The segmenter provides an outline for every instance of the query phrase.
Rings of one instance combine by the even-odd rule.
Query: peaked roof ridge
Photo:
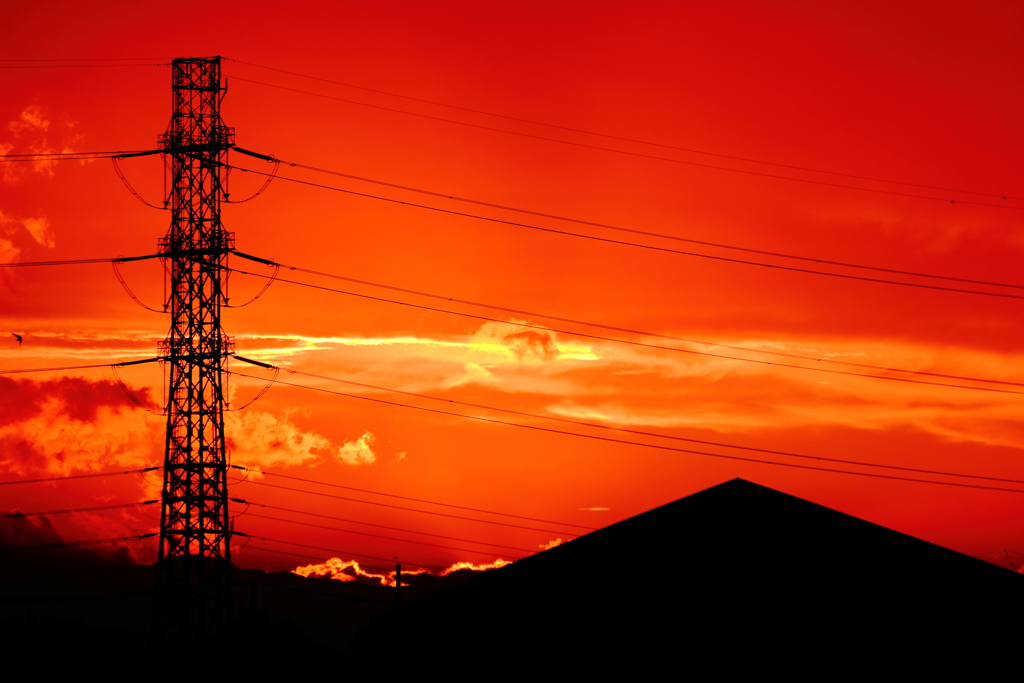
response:
[[[596,557],[630,556],[633,562],[657,556],[666,562],[694,561],[700,554],[733,547],[738,557],[752,554],[785,554],[791,563],[804,564],[803,572],[819,571],[823,564],[861,565],[865,571],[885,571],[883,565],[901,566],[903,573],[979,572],[984,575],[1015,575],[1010,570],[919,538],[752,481],[737,477],[594,531],[486,574],[556,571],[561,565],[596,562]]]

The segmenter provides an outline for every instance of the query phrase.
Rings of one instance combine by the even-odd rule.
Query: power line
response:
[[[152,467],[123,471],[86,474],[43,478],[31,479],[0,481],[0,485],[7,485],[37,483],[68,480],[92,478],[98,478],[131,474],[143,473],[161,469],[161,467],[156,466]]]
[[[98,58],[51,58],[29,59],[0,59],[1,63],[14,62],[71,62],[94,61],[149,61],[171,59],[167,57],[126,58],[122,57],[118,58]]]
[[[352,502],[366,504],[431,515],[521,529],[540,532],[548,534],[568,534],[575,535],[575,532],[557,531],[529,527],[502,522],[454,515],[433,511],[416,509],[379,502],[362,500],[343,496],[278,485],[256,480],[235,479],[230,481],[237,483],[247,483],[274,488]],[[314,389],[328,393],[339,393],[326,390]],[[302,387],[302,385],[291,384],[288,386]]]
[[[96,364],[72,366],[66,366],[42,368],[19,369],[13,370],[0,370],[0,374],[17,374],[42,372],[85,369],[104,368],[109,367],[114,364],[104,363],[106,364]]]
[[[951,379],[1024,387],[1024,383],[980,378],[874,365],[775,351],[758,349],[739,345],[731,345],[608,325],[520,309],[479,302],[368,281],[286,264],[281,264],[235,251],[236,256],[262,263],[270,263],[291,270],[388,290],[510,313],[535,317],[638,335],[672,340],[681,342],[795,359],[853,367]],[[601,340],[624,342],[617,339],[600,337]],[[682,349],[672,349],[678,351],[689,352]],[[565,334],[577,334],[571,332]]]
[[[1020,493],[1024,493],[1024,490],[954,482],[946,482],[891,475],[843,470],[791,463],[772,461],[652,444],[579,433],[458,413],[335,391],[323,388],[286,382],[278,380],[278,384],[399,407],[452,416],[488,423],[505,425],[538,431],[619,444],[637,446],[665,451],[705,456],[731,460],[834,473],[901,481],[976,489]],[[268,484],[264,482],[253,481],[252,483],[329,497],[347,498]],[[258,379],[260,378],[232,371],[228,371],[232,374]],[[430,514],[442,514],[426,511],[418,511]],[[494,524],[502,524],[497,522],[487,522]],[[380,503],[370,503],[378,505],[385,505]],[[548,533],[559,533],[545,530]]]
[[[21,374],[39,372],[102,368],[113,367],[120,367],[143,364],[165,360],[163,357],[153,358],[135,361],[127,361],[115,363],[96,364],[72,366],[65,366],[41,368],[18,369],[8,370],[0,370],[0,375],[5,374]]]
[[[315,517],[379,528],[448,540],[484,545],[527,553],[536,552],[527,549],[487,542],[448,536],[367,522],[293,509],[256,503],[237,498],[231,500],[242,504],[254,505],[259,507]]]
[[[0,65],[0,69],[23,69],[46,68],[86,68],[109,67],[133,67],[156,66],[169,66],[169,63],[126,63],[124,64],[70,64],[48,65]]]
[[[240,77],[233,76],[238,80],[265,86],[395,113],[522,137],[553,142],[566,145],[697,167],[817,185],[935,201],[1020,210],[1024,207],[983,202],[956,200],[945,197],[938,197],[837,183],[721,166],[617,149],[579,142],[575,142],[466,122],[362,102]]]
[[[786,164],[695,149],[587,130],[455,105],[352,84],[234,59],[229,61],[287,74],[413,101],[520,122],[605,138],[737,161],[760,164],[793,170],[798,170],[876,182],[894,184],[920,188],[1005,199],[1024,200],[1022,197],[1010,197],[997,194],[915,183]]]
[[[594,527],[523,516],[483,509],[474,508],[403,496],[331,483],[275,473],[261,471],[261,474],[303,482],[383,496],[392,498],[468,511],[495,515],[535,522],[581,528],[592,531]],[[233,468],[246,471],[257,471],[237,465],[229,465]],[[288,370],[294,374],[308,374],[294,371]]]
[[[757,266],[798,273],[824,276],[859,281],[976,295],[1015,299],[1024,299],[1022,295],[980,291],[890,280],[771,264],[686,251],[560,230],[451,210],[378,196],[278,175],[277,179],[304,185],[426,210],[544,232],[622,246],[644,249],[670,254],[707,259],[743,265]],[[224,164],[228,168],[264,176],[271,175],[264,172]]]
[[[149,505],[159,502],[158,500],[151,500],[142,502],[114,505],[99,506],[71,509],[54,510],[37,512],[17,512],[5,514],[0,514],[0,518],[11,518],[37,516],[42,516],[72,513],[102,511]]]
[[[491,317],[405,302],[277,277],[276,281],[369,300],[400,305],[423,310],[456,315],[472,319],[505,324],[548,332],[556,332],[582,338],[593,339],[643,347],[735,361],[753,363],[762,365],[848,376],[977,391],[1012,394],[1024,394],[1024,392],[986,387],[976,387],[906,378],[864,374],[816,367],[811,367],[725,355],[629,340],[619,339],[592,334]],[[263,274],[231,268],[226,268],[231,272],[259,277],[271,277]]]
[[[258,546],[247,545],[244,549],[249,550],[255,550],[303,558],[312,560],[323,563],[324,558],[321,556],[314,556],[306,554],[271,549]],[[395,570],[392,569],[358,564],[360,569],[381,571],[386,574]],[[365,557],[358,554],[356,557]],[[262,539],[265,540],[273,540],[271,539]],[[251,538],[259,538],[254,536]]]
[[[25,267],[33,267],[67,265],[77,265],[101,263],[120,263],[145,260],[164,257],[168,254],[152,254],[148,255],[127,257],[121,256],[114,258],[109,258],[72,259],[43,261],[21,262],[10,262],[0,263],[0,267],[12,268]]]
[[[380,391],[436,401],[468,407],[488,410],[525,417],[548,420],[592,428],[603,429],[644,436],[682,441],[704,445],[729,448],[804,459],[928,474],[959,477],[1018,484],[1024,485],[1024,480],[1012,479],[943,471],[930,470],[817,456],[695,439],[660,433],[601,424],[550,415],[544,415],[451,399],[379,386],[290,369],[286,369],[288,373]],[[324,483],[311,480],[298,479],[310,483]],[[323,484],[340,488],[350,488],[333,484]],[[565,524],[557,522],[547,522],[555,524]]]
[[[0,548],[0,553],[20,551],[50,549],[75,547],[113,543],[135,541],[160,535],[157,533],[148,533],[145,534],[115,538],[67,542],[35,546],[28,546],[9,548]]]
[[[296,271],[364,285],[478,307],[638,335],[786,358],[890,372],[895,372],[948,379],[1024,387],[1024,383],[868,364],[732,345],[609,325],[442,295],[354,278],[276,262],[235,251],[239,257]],[[378,301],[478,319],[555,332],[581,337],[737,361],[757,363],[795,369],[830,372],[820,368],[797,366],[722,355],[606,337],[475,315],[444,309],[422,306],[335,289],[238,269],[228,269],[229,271],[268,279],[268,285],[274,280]],[[161,256],[156,254],[144,256],[32,262],[0,263],[0,267],[19,267],[85,264],[144,260]],[[105,364],[17,370],[0,370],[0,374],[9,374],[100,367],[109,367]],[[858,373],[837,373],[852,376],[895,381],[913,381]],[[951,384],[923,382],[932,385],[985,391],[990,389]]]
[[[94,258],[90,259],[75,259],[44,261],[22,262],[10,262],[0,263],[0,267],[7,268],[37,267],[42,266],[78,265],[113,262],[119,260],[112,258]]]
[[[477,205],[562,221],[640,235],[749,253],[850,268],[982,285],[1024,289],[1024,285],[978,280],[935,274],[886,268],[798,255],[693,239],[662,233],[640,230],[552,214],[456,196],[449,194],[357,176],[327,169],[281,160],[281,163],[294,167],[412,192]],[[235,147],[236,151],[247,152]]]
[[[369,533],[355,531],[337,527],[316,524],[258,514],[250,512],[249,516],[253,517],[329,530],[361,535],[376,538],[404,543],[409,543],[456,551],[483,555],[493,557],[499,553],[467,549],[424,542],[406,539],[402,539]],[[515,560],[522,559],[517,557],[508,558]]]
[[[335,553],[350,556],[359,557],[386,562],[390,562],[389,558],[384,558],[357,553],[345,550],[341,550],[310,545],[259,536],[235,531],[230,533],[236,535],[245,536],[259,540],[280,543],[300,547],[319,550],[330,553]],[[402,562],[415,566],[444,572],[444,568],[407,561]]]
[[[130,156],[141,156],[151,152],[148,151],[104,151],[100,152],[65,152],[21,154],[12,154],[0,155],[0,162],[38,161],[43,160],[53,161],[72,160],[81,160],[111,158]]]

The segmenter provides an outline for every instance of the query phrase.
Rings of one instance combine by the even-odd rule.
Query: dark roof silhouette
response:
[[[1020,617],[1022,577],[1012,571],[748,481],[734,479],[377,615],[358,637],[350,652],[353,662],[419,673],[518,663],[523,668],[556,666],[567,672],[600,675],[610,666],[714,666],[760,670],[781,667],[811,668],[843,662],[868,665],[897,660],[922,662],[998,649],[1015,640]]]

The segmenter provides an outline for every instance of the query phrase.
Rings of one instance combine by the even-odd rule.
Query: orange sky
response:
[[[222,113],[244,148],[358,176],[583,220],[771,251],[974,279],[1016,282],[1024,243],[1024,199],[1018,164],[1024,150],[1021,35],[1024,11],[1015,3],[423,3],[175,3],[176,10],[119,2],[55,2],[9,10],[0,59],[225,56],[229,86]],[[223,316],[240,354],[291,368],[450,399],[725,443],[903,466],[1024,479],[1021,396],[846,377],[662,351],[558,334],[523,335],[521,328],[278,284],[254,304]],[[792,273],[600,243],[432,212],[279,181],[253,202],[226,206],[222,215],[240,250],[294,265],[459,298],[658,333],[862,363],[1021,382],[1021,302]],[[278,386],[253,406],[228,418],[233,462],[274,472],[406,496],[599,527],[739,476],[1006,566],[1005,550],[1024,554],[1024,495],[882,480],[715,459],[523,430]],[[162,419],[128,403],[101,369],[0,379],[0,479],[156,465],[163,454]],[[168,317],[137,308],[106,264],[0,272],[0,367],[13,368],[111,362],[151,356],[167,331]],[[169,67],[1,69],[0,152],[152,149],[170,117]],[[170,217],[136,202],[105,161],[0,167],[0,261],[66,259],[153,253]],[[264,504],[531,550],[566,535],[495,526],[299,494],[246,483],[231,494]],[[406,544],[256,518],[256,512],[371,532],[374,528],[250,508],[235,528],[252,534],[436,566],[509,557],[523,552],[474,553]],[[730,257],[742,254],[480,207],[281,166],[282,175],[390,198],[562,230]],[[160,486],[154,476],[5,489],[0,508],[33,511],[149,499]],[[694,150],[958,190],[930,190],[768,166],[545,127],[269,71],[241,61],[482,111]],[[136,511],[55,517],[52,522],[69,539],[149,532],[156,522]],[[157,307],[163,291],[159,263],[145,262],[121,268],[139,298]],[[158,157],[121,162],[134,187],[153,202],[163,189]],[[482,310],[293,273],[316,284],[484,315]],[[158,365],[120,371],[140,395],[161,403]],[[641,155],[931,197],[924,199],[718,170]],[[235,556],[242,566],[288,568],[308,562],[246,548]],[[235,275],[230,286],[237,303],[259,291],[260,279]],[[389,399],[393,396],[282,374],[287,381]],[[240,199],[259,187],[259,179],[235,172],[231,192]],[[273,88],[252,80],[422,115],[416,116]],[[235,378],[235,405],[249,400],[262,384]],[[623,435],[628,439],[748,456],[752,454]],[[265,172],[270,164],[233,153],[232,163]],[[506,420],[502,415],[465,407],[457,411]],[[262,376],[267,372],[235,362],[233,369]],[[514,418],[527,424],[565,428],[538,419]],[[523,133],[515,135],[425,117]],[[236,267],[269,271],[237,258]]]

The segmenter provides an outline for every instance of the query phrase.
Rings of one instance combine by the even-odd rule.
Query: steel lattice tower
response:
[[[156,612],[158,633],[196,640],[220,632],[230,616],[230,536],[224,426],[224,399],[226,360],[232,343],[221,328],[221,309],[226,303],[226,265],[234,237],[221,224],[220,205],[226,197],[227,152],[235,134],[221,120],[220,105],[225,90],[221,84],[221,57],[176,59],[172,63],[173,113],[169,128],[159,139],[161,151],[170,158],[173,184],[170,200],[172,219],[168,234],[160,243],[160,251],[170,270],[170,334],[160,347],[168,368],[167,417]]]

